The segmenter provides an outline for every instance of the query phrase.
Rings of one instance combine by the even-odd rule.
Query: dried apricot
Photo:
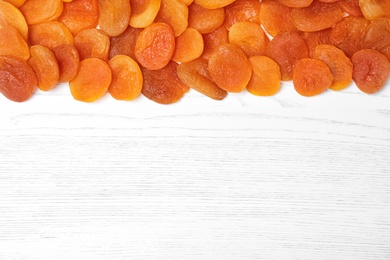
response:
[[[339,21],[344,17],[341,7],[336,3],[326,3],[316,0],[309,6],[304,8],[293,8],[291,15],[293,24],[300,30],[306,32],[310,32],[322,30],[331,27]]]
[[[27,22],[27,24],[31,25],[56,20],[61,14],[63,10],[63,0],[27,0],[19,9],[23,14]]]
[[[248,58],[250,62],[252,67],[252,75],[250,80],[246,88],[248,92],[254,95],[261,96],[270,96],[275,94],[279,91],[281,84],[281,74],[279,66],[275,61],[270,58],[266,56],[253,56]]]
[[[165,23],[171,26],[174,32],[174,35],[177,36],[181,35],[188,27],[188,7],[183,3],[178,0],[161,0],[161,6],[159,11],[155,19],[155,22]]]
[[[7,25],[3,26],[0,26],[0,55],[9,55],[18,57],[24,60],[27,60],[30,56],[29,48],[26,42],[20,34],[14,27]]]
[[[275,36],[283,32],[298,31],[298,30],[295,26],[292,21],[291,14],[292,8],[282,4],[277,0],[262,0],[261,4],[260,13],[260,17],[261,23],[264,28],[271,36]]]
[[[0,1],[0,27],[6,26],[8,25],[14,27],[20,34],[24,39],[26,41],[27,41],[28,35],[28,27],[25,19],[22,13],[16,7],[9,3],[4,1]]]
[[[312,56],[313,53],[317,45],[324,44],[329,44],[330,42],[329,38],[332,29],[330,28],[328,28],[326,29],[314,32],[306,32],[302,34],[302,36],[304,39],[308,47],[310,56]]]
[[[205,58],[201,58],[188,62],[179,64],[177,69],[177,73],[179,77],[186,85],[200,93],[201,93],[213,99],[217,100],[221,100],[227,96],[227,92],[216,85],[211,78],[210,74],[208,70],[208,62]]]
[[[382,54],[379,51],[371,49],[363,49],[358,51],[352,56],[351,60],[353,64],[353,79],[359,89],[363,92],[368,94],[372,94],[377,92],[382,89],[389,77],[390,73],[390,63],[388,59]]]
[[[18,8],[23,5],[26,1],[27,0],[4,0],[4,2],[6,2],[10,3],[14,6]]]
[[[245,21],[260,24],[260,2],[257,0],[237,0],[232,3],[225,7],[224,6],[225,12],[225,19],[224,24],[228,30],[234,23]]]
[[[164,104],[169,104],[174,103],[180,100],[188,91],[189,87],[183,83],[180,79],[177,74],[177,68],[178,64],[172,61],[163,68],[158,70],[154,70],[142,69],[144,79],[144,83],[142,89],[142,94],[147,98],[157,103]]]
[[[301,8],[310,6],[313,1],[314,0],[279,0],[280,3],[289,7],[296,8]]]
[[[76,75],[78,71],[80,62],[80,60],[78,52],[75,46],[74,45],[64,44],[65,45],[60,45],[56,47],[52,50],[54,54],[56,57],[58,64],[60,73],[59,82],[68,82],[73,79]]]
[[[79,54],[80,59],[83,60],[87,58],[99,58],[105,61],[108,61],[108,58],[110,46],[110,40],[107,34],[99,29],[94,28],[88,29],[82,31],[75,36],[74,40],[74,44]]]
[[[308,58],[303,58],[297,62],[295,67],[293,77],[293,84],[295,89],[300,95],[305,96],[312,96],[320,94],[327,90],[331,85],[333,78],[332,74],[328,66],[323,62],[319,60]]]
[[[363,16],[359,4],[359,0],[339,0],[338,3],[344,12],[352,16],[359,17]]]
[[[29,40],[31,45],[42,45],[52,50],[54,48],[60,45],[69,44],[74,45],[74,38],[68,28],[63,24],[57,21],[52,21],[50,22],[42,23],[34,25],[29,26]]]
[[[203,52],[204,46],[202,35],[194,28],[187,28],[180,36],[176,37],[175,46],[176,46],[174,54],[172,60],[176,62],[187,62],[199,58]]]
[[[131,9],[129,0],[99,0],[99,8],[100,12],[99,19],[99,25],[100,29],[110,36],[117,36],[124,32],[129,24],[130,19],[130,15]]]
[[[154,23],[142,31],[137,39],[135,47],[135,55],[137,60],[140,64],[142,66],[149,70],[157,70],[162,68],[168,64],[172,57],[174,53],[175,47],[175,38],[174,33],[172,29],[168,24],[162,23]]]
[[[270,42],[266,50],[266,55],[275,61],[279,65],[281,72],[281,76],[282,80],[291,80],[293,76],[294,66],[300,59],[309,57],[309,53],[308,48],[304,40],[298,33],[294,32],[284,32],[274,37]]]
[[[76,100],[84,102],[92,102],[97,100],[101,98],[107,91],[111,83],[112,79],[112,73],[109,65],[105,62],[97,58],[90,58],[84,60],[80,62],[80,67],[78,72],[75,78],[69,82],[70,91],[72,95]]]
[[[59,68],[58,63],[55,56],[52,51],[45,47],[40,45],[35,45],[30,47],[31,56],[28,61],[28,63],[32,68],[35,72],[37,77],[38,83],[38,88],[44,91],[48,91],[54,88],[57,84],[59,80]]]
[[[157,15],[161,5],[161,0],[131,0],[131,5],[130,26],[136,28],[145,28],[153,23]]]
[[[386,0],[359,0],[359,5],[364,16],[367,20],[374,20],[380,18],[390,18],[390,1]]]
[[[234,2],[236,0],[194,0],[194,4],[195,3],[204,7],[208,9],[214,9],[224,7]]]
[[[200,34],[205,34],[213,32],[215,30],[223,24],[225,17],[225,13],[223,8],[209,9],[203,7],[194,3],[193,3],[187,8],[189,9],[188,20],[188,27],[194,28],[198,30]]]
[[[366,33],[364,40],[364,48],[375,49],[379,51],[383,54],[390,60],[390,19],[388,18],[379,18],[371,22]]]
[[[99,17],[99,9],[98,0],[75,0],[63,3],[63,11],[61,15],[58,20],[67,26],[71,32],[71,33],[75,35],[81,31],[87,29],[94,28],[98,25]]]
[[[331,85],[329,88],[333,90],[341,90],[345,88],[351,84],[352,78],[353,66],[351,60],[345,55],[343,51],[332,45],[328,45],[324,44],[325,45],[319,45],[316,47],[312,57],[319,60],[323,61],[330,69],[333,76],[333,80]]]
[[[109,65],[111,69],[112,73],[112,81],[107,91],[111,94],[111,96],[118,100],[126,100],[128,101],[133,100],[139,96],[141,92],[143,84],[143,78],[141,70],[137,62],[128,56],[122,55],[117,55],[109,61]]]
[[[203,57],[207,59],[209,58],[214,48],[224,43],[228,43],[228,32],[225,26],[221,26],[214,31],[210,33],[206,34],[203,35],[204,49],[202,56]]]
[[[35,73],[33,69],[28,65],[26,61],[18,57],[12,56],[0,56],[0,92],[8,99],[16,102],[20,102],[25,101],[31,97],[36,88],[37,84],[37,78]]]
[[[249,22],[238,22],[231,26],[228,36],[229,38],[229,42],[234,44],[240,47],[244,52],[248,56],[253,56],[260,55],[264,54],[269,41],[263,30],[260,25],[255,23]]]
[[[208,61],[208,66],[211,77],[216,84],[222,89],[226,90],[228,92],[240,92],[245,89],[251,77],[252,70],[251,65],[247,57],[241,49],[237,46],[229,43],[225,43],[216,47],[212,53]]]
[[[130,26],[123,33],[117,36],[111,37],[110,38],[110,46],[109,59],[111,59],[116,55],[125,55],[129,56],[133,59],[136,59],[134,51],[135,51],[135,47],[138,37],[142,30],[141,28],[134,28]]]

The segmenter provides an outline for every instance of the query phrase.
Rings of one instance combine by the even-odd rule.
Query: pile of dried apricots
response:
[[[278,92],[282,81],[292,81],[296,92],[304,96],[318,95],[329,89],[337,91],[346,88],[353,80],[361,91],[370,94],[377,92],[385,85],[390,73],[390,1],[382,0],[0,0],[0,92],[11,101],[21,102],[30,99],[37,87],[43,91],[49,91],[61,83],[69,83],[70,91],[75,100],[93,102],[108,93],[117,100],[133,100],[141,94],[157,103],[170,104],[180,100],[191,88],[215,100],[221,100],[230,92],[240,92],[246,89],[251,95],[270,96]]]

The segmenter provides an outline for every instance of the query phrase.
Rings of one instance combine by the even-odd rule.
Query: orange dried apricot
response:
[[[235,23],[244,21],[256,23],[260,24],[260,2],[257,0],[237,0],[232,3],[225,7],[224,6],[225,12],[225,19],[224,24],[228,30]]]
[[[303,8],[293,8],[291,15],[293,24],[300,30],[306,32],[310,32],[322,30],[331,27],[343,18],[344,16],[343,12],[340,6],[336,3],[325,3],[318,0],[314,0],[310,6]]]
[[[53,52],[56,57],[58,64],[60,73],[59,82],[68,82],[73,79],[76,75],[78,71],[80,62],[80,60],[78,52],[75,46],[74,45],[64,44],[65,45],[60,45],[52,49]]]
[[[4,96],[10,100],[17,102],[21,102],[25,101],[31,97],[36,88],[37,84],[37,78],[35,73],[33,69],[28,65],[26,61],[18,57],[12,56],[0,56],[0,91]]]
[[[227,92],[216,85],[211,78],[210,74],[208,70],[208,62],[205,58],[201,58],[188,62],[179,64],[177,69],[177,73],[182,82],[188,86],[196,91],[216,100],[221,100],[227,96]]]
[[[69,82],[70,91],[72,95],[76,100],[84,102],[92,102],[97,100],[101,98],[107,91],[111,83],[112,79],[112,73],[110,68],[108,64],[100,59],[96,58],[90,58],[84,60],[80,62],[80,67],[78,72],[75,78]]]
[[[294,32],[286,32],[279,34],[272,39],[268,45],[265,55],[269,57],[275,61],[279,65],[281,72],[281,79],[285,81],[287,80],[291,80],[293,76],[294,66],[300,59],[309,57],[309,51],[307,46],[304,40],[298,33]]]
[[[377,92],[382,89],[389,77],[390,73],[390,63],[388,59],[382,54],[379,51],[371,49],[363,49],[358,51],[352,56],[351,60],[353,64],[353,79],[359,89],[363,92],[368,94],[372,94]]]
[[[35,72],[37,77],[38,83],[38,88],[44,91],[48,91],[54,88],[57,84],[59,80],[59,68],[58,63],[55,56],[52,51],[45,47],[40,45],[35,45],[30,47],[31,56],[28,61],[28,63],[32,68]]]
[[[23,5],[26,1],[27,0],[4,0],[4,2],[7,2],[18,8]]]
[[[28,27],[25,19],[22,13],[16,7],[9,3],[4,1],[0,1],[0,27],[6,26],[8,25],[14,27],[20,34],[24,39],[26,41],[27,41],[28,35]]]
[[[159,11],[155,19],[155,22],[165,23],[171,26],[174,32],[174,35],[177,36],[181,35],[188,27],[188,7],[183,3],[178,0],[161,0],[161,6]]]
[[[60,22],[56,21],[52,21],[50,22],[42,23],[34,25],[29,26],[29,40],[31,45],[42,45],[52,50],[56,47],[60,45],[68,44],[73,45],[74,43],[74,37],[66,26]]]
[[[338,3],[344,12],[352,16],[359,17],[363,16],[359,4],[359,0],[339,0]]]
[[[14,27],[7,25],[3,26],[0,26],[0,55],[9,55],[18,57],[24,60],[27,60],[30,56],[29,48],[26,42],[20,34]]]
[[[157,15],[161,5],[161,0],[131,0],[131,5],[130,26],[136,28],[145,28],[153,23]]]
[[[31,25],[56,20],[61,14],[63,10],[63,0],[27,0],[19,9],[23,14],[27,22],[27,24]]]
[[[330,38],[331,28],[328,28],[326,29],[314,32],[306,32],[302,34],[302,36],[304,39],[308,47],[310,56],[312,56],[313,53],[317,45],[324,44],[328,44],[330,43],[329,36]]]
[[[140,34],[137,39],[135,47],[135,56],[140,65],[144,67],[149,70],[157,70],[162,68],[168,64],[172,57],[174,53],[175,47],[175,38],[174,33],[172,29],[168,24],[162,23],[153,23],[153,24],[144,29]]]
[[[100,29],[110,36],[117,36],[124,32],[129,24],[130,18],[131,9],[129,0],[99,0],[99,9],[100,13],[99,18],[99,25]]]
[[[375,49],[379,51],[383,54],[390,60],[390,19],[388,18],[380,18],[371,22],[366,33],[364,40],[364,48]]]
[[[178,64],[172,61],[162,68],[163,69],[155,70],[142,69],[144,79],[144,83],[142,89],[142,94],[147,98],[157,103],[162,104],[169,104],[174,103],[180,100],[188,91],[189,87],[183,83],[180,79],[177,74],[177,70]]]
[[[313,1],[314,0],[279,0],[280,3],[289,7],[296,8],[301,8],[310,6]]]
[[[259,24],[251,22],[238,22],[231,26],[228,36],[229,42],[234,44],[240,47],[244,52],[248,56],[253,56],[260,55],[264,54],[269,40],[265,34],[263,30]]]
[[[194,28],[187,28],[180,36],[176,37],[175,46],[176,46],[175,51],[173,55],[172,60],[176,62],[187,62],[199,58],[203,52],[204,46],[202,35]]]
[[[312,58],[320,60],[324,62],[330,69],[333,76],[333,80],[331,85],[329,88],[333,90],[341,90],[345,88],[351,84],[352,78],[353,66],[351,60],[345,55],[343,51],[332,45],[328,45],[324,44],[325,45],[318,45],[315,49]]]
[[[112,73],[112,81],[107,91],[111,94],[111,96],[118,100],[126,100],[128,101],[133,100],[139,96],[141,92],[143,84],[143,78],[141,70],[137,62],[128,56],[122,55],[117,55],[109,61],[109,65],[111,69]]]
[[[214,48],[224,43],[228,43],[228,32],[225,26],[221,26],[214,31],[210,33],[206,34],[203,35],[204,49],[202,56],[203,57],[207,59],[209,58]]]
[[[82,31],[75,36],[74,41],[74,45],[79,53],[80,61],[88,58],[99,58],[105,61],[108,61],[109,50],[110,46],[110,40],[107,34],[99,29],[94,28],[88,29]]]
[[[208,67],[212,80],[222,89],[228,92],[240,92],[245,89],[251,77],[252,70],[251,65],[247,57],[241,49],[237,46],[233,44],[229,43],[225,43],[216,47],[213,51],[208,61]]]
[[[264,28],[271,36],[275,36],[281,33],[285,32],[294,31],[299,31],[295,26],[292,21],[291,14],[292,8],[282,4],[277,0],[262,0],[261,4],[260,13],[260,17],[261,23]]]
[[[323,62],[319,60],[308,58],[303,58],[297,62],[294,69],[293,80],[293,84],[295,89],[300,95],[305,96],[312,96],[320,94],[327,90],[331,85],[333,78],[332,74],[328,66]]]
[[[189,9],[188,20],[188,27],[194,28],[198,30],[200,34],[205,34],[213,32],[215,30],[223,24],[225,17],[225,13],[223,8],[209,9],[203,7],[194,3],[193,3],[187,8]]]
[[[75,35],[81,31],[87,29],[94,28],[98,25],[99,17],[99,9],[98,0],[75,0],[63,3],[63,11],[61,15],[58,19],[59,21],[68,27],[71,33]]]
[[[275,61],[270,58],[266,56],[253,56],[248,58],[250,62],[252,67],[252,75],[250,80],[246,88],[248,92],[254,95],[261,96],[270,96],[276,94],[280,90],[281,82],[281,74],[279,66]]]
[[[111,37],[110,38],[110,44],[109,59],[111,59],[116,55],[125,55],[129,56],[133,59],[136,59],[134,51],[135,51],[135,47],[137,39],[142,30],[141,28],[134,28],[130,26],[123,33],[117,36]]]
[[[195,3],[208,9],[214,9],[224,7],[234,2],[236,0],[194,0],[194,4]]]
[[[386,0],[359,0],[359,5],[364,16],[367,20],[375,20],[379,18],[390,18],[390,1]]]

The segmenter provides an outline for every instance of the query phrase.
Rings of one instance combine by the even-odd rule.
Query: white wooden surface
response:
[[[362,94],[353,85],[341,92],[330,91],[317,97],[305,98],[295,93],[291,85],[285,84],[280,93],[272,97],[256,97],[246,93],[232,94],[222,102],[213,101],[192,91],[177,104],[166,106],[156,104],[142,97],[132,102],[117,102],[108,95],[98,102],[86,104],[73,100],[65,84],[48,93],[39,92],[28,102],[15,104],[0,96],[0,260],[55,260],[212,259],[275,259],[390,260],[390,85],[376,95]]]

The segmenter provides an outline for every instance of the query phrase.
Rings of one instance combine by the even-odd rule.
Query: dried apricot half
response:
[[[275,61],[270,58],[266,56],[253,56],[249,58],[252,68],[252,75],[250,80],[246,88],[248,92],[254,95],[261,96],[270,96],[275,94],[279,91],[281,84],[281,74],[279,66]]]

